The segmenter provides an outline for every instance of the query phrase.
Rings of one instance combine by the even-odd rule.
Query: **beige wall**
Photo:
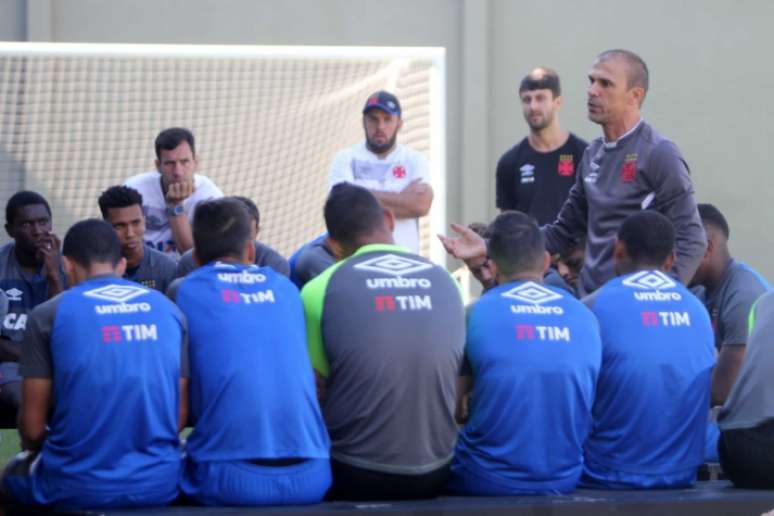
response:
[[[768,93],[774,89],[774,72],[769,64],[768,50],[774,46],[769,26],[774,17],[774,3],[767,0],[652,0],[646,3],[632,0],[545,0],[530,2],[523,0],[235,0],[134,0],[130,2],[96,0],[0,0],[0,35],[1,39],[95,42],[431,46],[447,47],[447,117],[448,209],[451,220],[482,220],[494,215],[493,172],[497,157],[526,133],[515,97],[518,80],[535,65],[554,66],[562,74],[564,91],[563,125],[588,139],[598,136],[598,128],[585,119],[586,71],[595,54],[607,48],[624,47],[640,52],[651,68],[651,91],[644,107],[644,116],[679,145],[692,168],[698,199],[716,203],[731,221],[733,252],[774,279],[774,264],[766,255],[774,250],[774,232],[758,229],[774,222],[768,196],[774,189],[767,147],[770,141]]]

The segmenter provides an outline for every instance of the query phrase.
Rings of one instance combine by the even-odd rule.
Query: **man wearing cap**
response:
[[[428,160],[420,153],[396,142],[397,135],[403,124],[399,101],[394,95],[385,91],[378,91],[369,96],[363,109],[363,125],[366,139],[350,148],[339,151],[335,157],[330,171],[330,186],[343,182],[349,182],[368,188],[384,207],[392,211],[396,219],[393,235],[395,242],[415,253],[419,253],[419,235],[418,218],[428,214],[433,200],[433,191],[429,183],[430,178]]]

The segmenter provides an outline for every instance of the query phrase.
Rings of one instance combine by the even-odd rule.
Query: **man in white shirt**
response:
[[[339,151],[335,157],[330,171],[330,186],[343,182],[349,182],[368,188],[384,207],[392,211],[396,219],[393,237],[396,244],[403,246],[415,253],[419,253],[419,235],[418,218],[428,214],[433,200],[433,190],[429,183],[430,175],[428,162],[424,155],[396,142],[397,135],[403,124],[400,104],[394,95],[385,91],[379,91],[369,96],[363,109],[363,122],[365,140],[351,147]]]
[[[133,176],[125,180],[125,185],[139,191],[142,196],[146,222],[145,242],[149,245],[176,258],[182,253],[193,247],[191,224],[195,207],[199,202],[209,199],[222,197],[223,193],[208,177],[194,173],[197,167],[194,137],[189,129],[174,127],[161,131],[155,140],[156,170]]]

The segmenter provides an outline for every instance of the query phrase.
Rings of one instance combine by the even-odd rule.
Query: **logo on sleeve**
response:
[[[16,288],[12,288],[5,291],[7,298],[9,302],[18,302],[22,301],[23,292]]]
[[[621,170],[621,180],[624,182],[632,182],[636,179],[637,165],[637,153],[633,154],[627,154],[625,158],[624,163]]]
[[[520,169],[520,182],[523,184],[533,183],[535,179],[534,176],[534,166],[530,164],[524,164]]]
[[[573,175],[575,171],[574,160],[572,154],[563,154],[559,156],[558,169],[558,174],[564,177],[568,177]]]
[[[563,314],[563,309],[558,306],[547,306],[546,304],[563,298],[561,295],[538,284],[533,282],[526,282],[501,294],[504,297],[517,300],[527,305],[511,305],[511,312],[518,314],[526,313],[543,315],[550,314],[555,314],[559,315]]]
[[[676,283],[665,274],[659,271],[643,271],[634,274],[623,280],[622,285],[638,290],[633,293],[634,297],[637,301],[679,301],[683,297],[677,292],[662,292],[662,290],[672,289],[676,287]]]
[[[135,286],[116,284],[112,284],[83,292],[84,296],[113,303],[108,305],[95,305],[95,312],[100,315],[133,313],[140,312],[150,312],[151,308],[150,304],[145,302],[133,303],[126,302],[149,293],[149,290],[139,286]]]

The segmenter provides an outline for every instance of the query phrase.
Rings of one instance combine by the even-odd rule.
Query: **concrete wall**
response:
[[[554,67],[562,76],[565,95],[562,124],[586,139],[596,137],[600,131],[585,118],[586,73],[594,55],[607,48],[622,47],[640,52],[651,68],[651,89],[644,108],[644,116],[679,145],[691,166],[699,200],[715,202],[730,220],[734,253],[774,279],[774,263],[765,256],[774,246],[774,233],[758,229],[773,219],[768,197],[774,186],[766,149],[770,139],[768,94],[774,85],[774,71],[768,66],[767,51],[774,42],[768,26],[774,17],[774,3],[764,0],[737,2],[730,0],[652,0],[646,3],[629,0],[543,0],[534,3],[521,0],[395,0],[136,0],[127,3],[97,0],[0,0],[0,38],[10,40],[38,40],[86,42],[437,46],[447,48],[448,197],[449,219],[462,221],[485,220],[494,214],[494,166],[499,155],[526,133],[516,97],[517,83],[526,72],[539,64]]]

